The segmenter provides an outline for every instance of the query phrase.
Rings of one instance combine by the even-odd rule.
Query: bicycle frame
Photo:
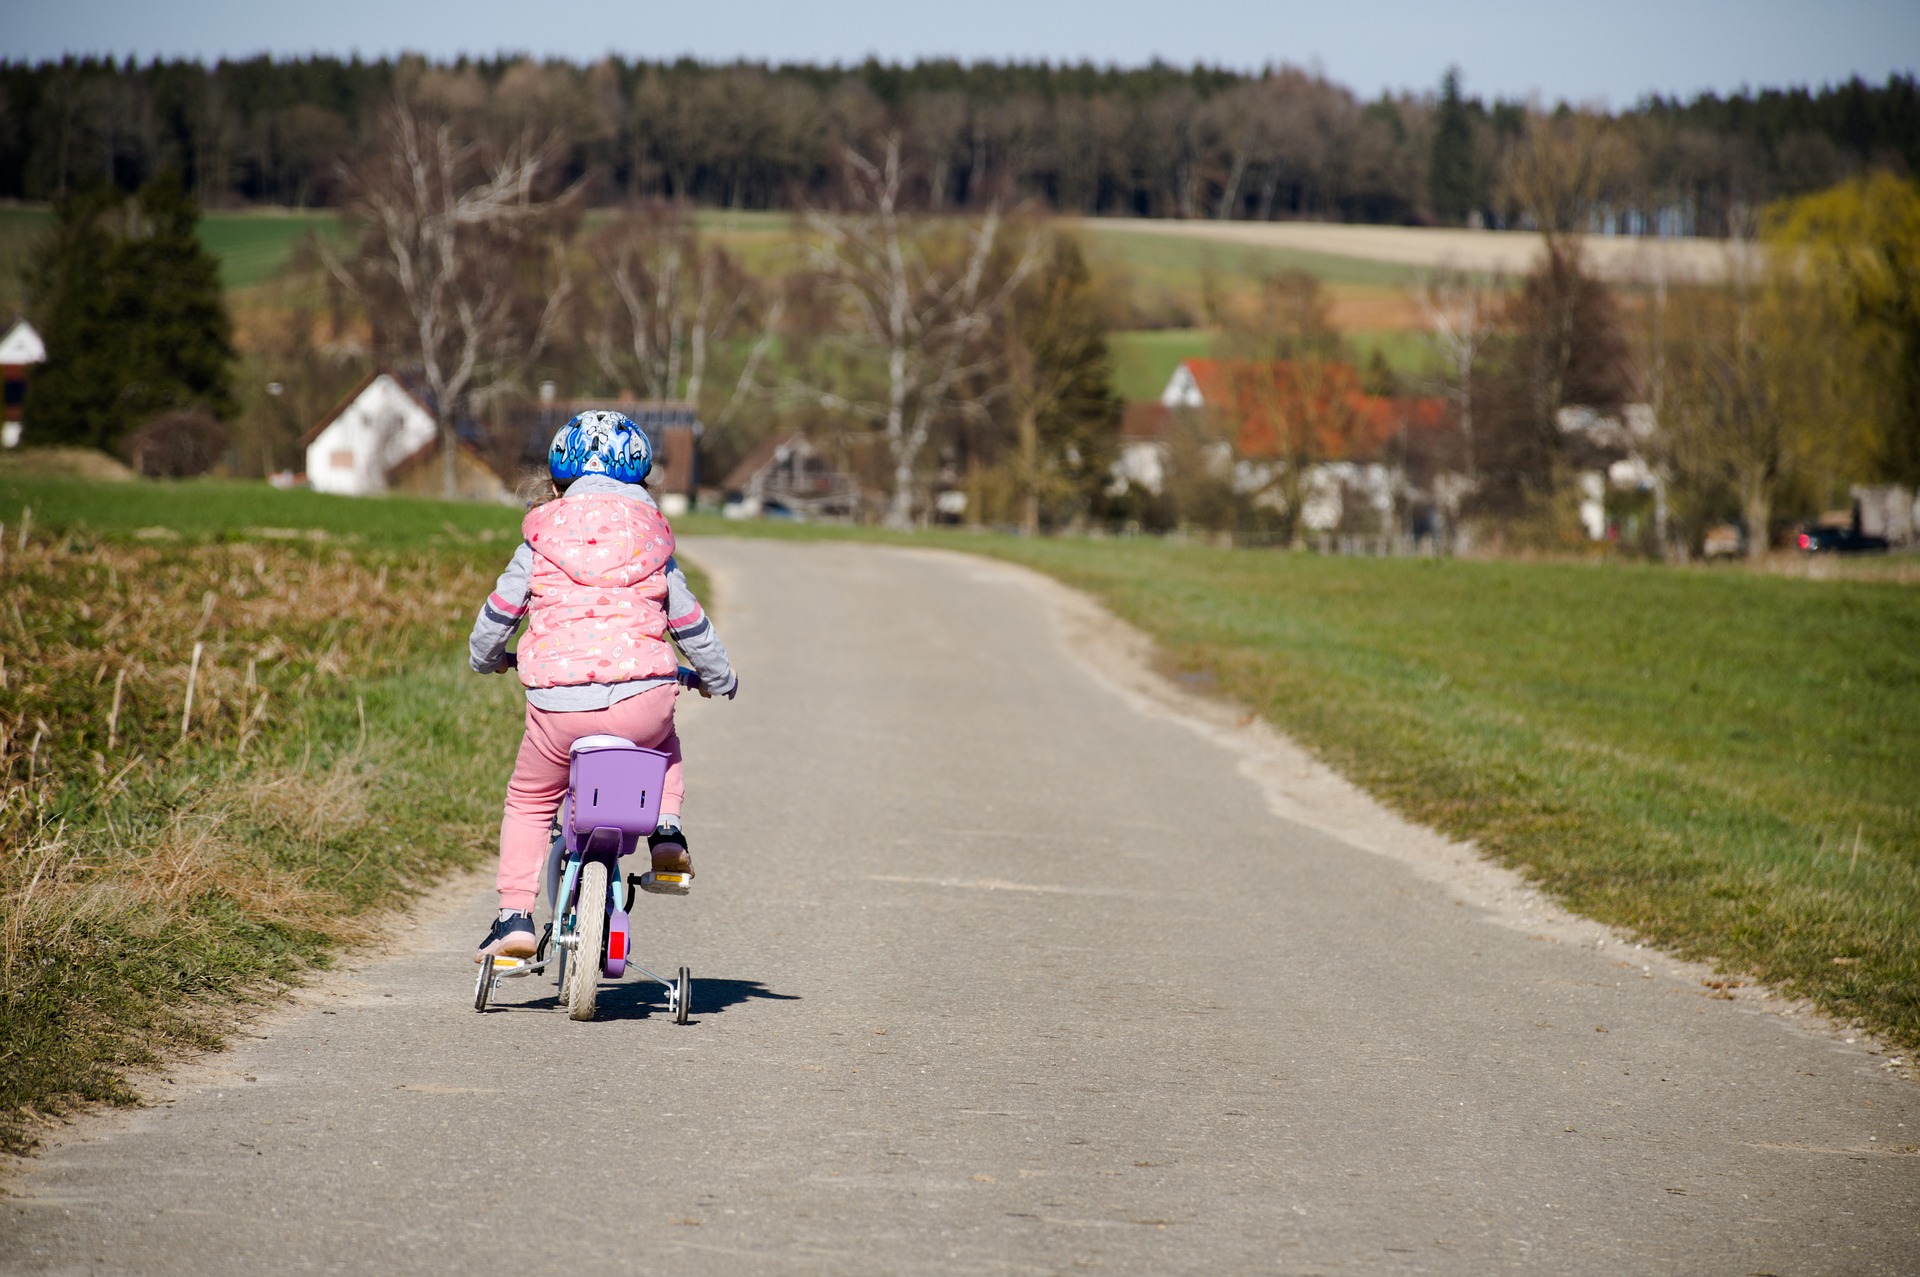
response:
[[[572,746],[568,790],[558,817],[559,832],[549,854],[544,888],[555,913],[533,961],[488,959],[476,990],[476,1007],[483,1010],[491,985],[499,979],[532,975],[554,965],[564,1000],[568,967],[575,962],[595,962],[597,976],[616,980],[626,973],[629,961],[630,922],[628,910],[636,893],[620,876],[619,861],[636,850],[656,828],[669,756],[618,737],[589,735]],[[685,1023],[691,981],[684,968],[675,981],[632,963],[635,971],[666,987],[676,1020]],[[604,908],[607,926],[598,929],[604,938],[598,954],[577,953],[584,908]],[[608,899],[598,902],[581,902],[579,894],[584,867],[595,861],[607,865]]]

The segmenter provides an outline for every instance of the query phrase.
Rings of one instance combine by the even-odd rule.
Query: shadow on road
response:
[[[667,1013],[667,990],[662,986],[643,978],[601,986],[596,1003],[596,1019],[634,1018]],[[752,1000],[793,1001],[800,996],[773,992],[759,981],[697,978],[692,981],[691,1012],[694,1017],[721,1013],[730,1008]]]

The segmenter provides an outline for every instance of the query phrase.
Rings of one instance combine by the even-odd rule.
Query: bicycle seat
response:
[[[581,737],[575,740],[570,747],[570,753],[575,754],[613,748],[624,749],[637,749],[636,743],[628,739],[608,734],[595,734]]]

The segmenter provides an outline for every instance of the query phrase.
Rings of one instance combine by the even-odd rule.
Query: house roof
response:
[[[335,421],[382,375],[390,376],[404,393],[431,417],[437,418],[430,395],[412,379],[384,366],[378,366],[368,373],[302,436],[301,447],[309,446],[329,426]]]
[[[387,469],[389,478],[394,479],[428,462],[439,454],[441,446],[441,436],[437,432],[426,443]],[[504,485],[505,481],[487,458],[469,441],[461,438],[458,442],[459,450],[472,462],[485,470]]]
[[[13,325],[0,340],[0,365],[14,366],[44,362],[48,356],[43,340],[34,328],[23,319]]]
[[[1171,409],[1157,401],[1129,401],[1124,404],[1119,430],[1119,438],[1122,443],[1148,443],[1163,440],[1167,433]]]
[[[1182,361],[1209,409],[1227,415],[1234,424],[1236,453],[1247,458],[1279,457],[1305,441],[1316,456],[1329,460],[1369,460],[1378,456],[1388,441],[1405,429],[1435,429],[1447,424],[1445,400],[1435,397],[1372,396],[1362,388],[1358,372],[1349,363],[1196,359]],[[1295,430],[1304,423],[1314,437],[1301,442]]]
[[[756,474],[772,464],[782,449],[798,443],[811,447],[811,443],[802,432],[794,432],[783,435],[771,435],[746,454],[728,475],[721,486],[725,491],[737,491],[746,488]]]

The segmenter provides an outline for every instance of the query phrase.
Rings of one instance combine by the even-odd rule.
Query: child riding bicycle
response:
[[[680,686],[672,640],[694,669],[702,695],[734,698],[739,685],[724,649],[674,558],[674,534],[642,483],[652,465],[647,436],[620,412],[593,411],[575,416],[555,434],[548,458],[555,499],[533,508],[523,522],[523,540],[477,617],[470,638],[470,664],[480,674],[516,668],[526,691],[526,729],[504,803],[497,881],[501,910],[474,957],[532,957],[537,946],[531,917],[552,820],[567,790],[570,746],[583,736],[614,735],[670,755],[657,830],[648,840],[654,872],[693,874],[680,817],[684,788],[674,709]],[[524,620],[528,630],[516,653],[507,653],[506,643]]]

